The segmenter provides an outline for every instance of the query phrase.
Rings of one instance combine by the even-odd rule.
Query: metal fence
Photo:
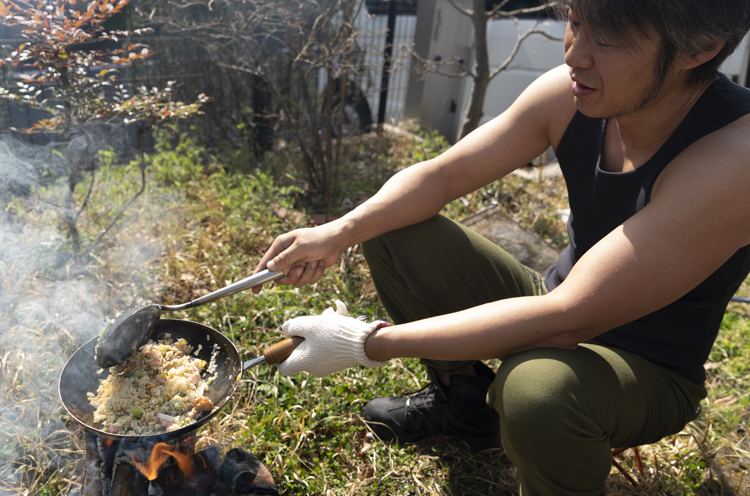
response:
[[[359,83],[367,99],[374,119],[376,118],[381,98],[381,82],[384,65],[384,57],[388,24],[388,16],[382,9],[376,10],[374,15],[364,8],[356,20],[355,28],[358,32],[358,43],[364,54],[364,62],[368,70]],[[411,59],[409,52],[413,44],[417,16],[413,13],[403,11],[396,16],[390,75],[388,86],[385,119],[385,123],[398,124],[403,121]]]
[[[250,78],[217,71],[212,67],[210,58],[198,47],[185,44],[183,38],[165,33],[139,37],[138,41],[148,43],[156,52],[156,56],[137,67],[124,68],[118,82],[134,86],[146,85],[163,87],[165,80],[175,79],[179,82],[178,97],[188,101],[201,91],[216,98],[216,104],[204,108],[206,114],[202,117],[203,131],[211,141],[225,135],[221,132],[215,137],[212,129],[225,129],[229,114],[233,115],[232,128],[242,121],[240,100],[247,97]],[[377,121],[381,95],[381,80],[383,72],[390,0],[367,0],[356,19],[354,28],[358,32],[357,43],[364,68],[356,82],[367,100],[373,121]],[[393,36],[392,62],[390,67],[385,115],[385,123],[398,124],[403,120],[411,60],[409,52],[413,44],[416,21],[416,2],[412,0],[399,0]],[[0,133],[11,128],[23,129],[48,116],[46,112],[2,99],[0,103]],[[8,68],[0,71],[0,86],[7,88],[15,86],[18,74]],[[8,45],[19,41],[11,31],[0,26],[0,35]],[[26,135],[24,141],[46,145],[50,137],[43,135]]]

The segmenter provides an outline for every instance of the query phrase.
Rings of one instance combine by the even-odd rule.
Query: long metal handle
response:
[[[211,302],[247,289],[273,281],[284,276],[284,271],[271,271],[267,269],[263,271],[248,277],[214,292],[210,293],[188,303],[177,305],[160,305],[161,311],[177,311],[184,310]]]

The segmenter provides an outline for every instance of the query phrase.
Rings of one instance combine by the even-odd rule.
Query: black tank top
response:
[[[568,223],[570,244],[561,254],[557,264],[549,268],[546,274],[546,287],[551,291],[565,279],[576,262],[590,248],[610,232],[648,204],[653,185],[662,170],[683,150],[702,137],[727,125],[750,111],[750,90],[736,85],[721,75],[703,94],[678,127],[651,159],[635,170],[622,173],[611,173],[601,169],[602,148],[606,119],[589,118],[577,111],[558,145],[557,156],[567,184],[571,214]],[[636,353],[699,384],[705,380],[704,363],[708,358],[728,303],[750,271],[750,244],[738,251],[717,270],[683,297],[664,308],[597,336],[596,341]],[[706,174],[710,173],[711,163],[706,163]]]

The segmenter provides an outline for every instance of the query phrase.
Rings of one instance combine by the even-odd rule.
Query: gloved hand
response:
[[[371,360],[365,353],[364,344],[369,334],[378,328],[391,325],[383,322],[366,323],[354,318],[350,317],[344,303],[336,300],[337,311],[329,307],[321,315],[300,317],[289,320],[282,325],[282,332],[288,336],[299,336],[305,339],[286,360],[277,365],[279,370],[283,375],[292,375],[305,370],[316,377],[322,377],[359,364],[371,368],[383,365],[385,362]]]

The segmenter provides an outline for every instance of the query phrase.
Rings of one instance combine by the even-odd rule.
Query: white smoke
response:
[[[63,412],[57,392],[59,374],[70,355],[81,345],[99,332],[115,306],[113,300],[122,294],[112,290],[113,283],[102,268],[111,271],[116,263],[145,267],[161,251],[153,239],[128,239],[127,226],[111,233],[117,236],[117,244],[110,242],[96,260],[76,263],[65,251],[65,230],[60,228],[59,218],[64,202],[55,200],[65,188],[65,157],[73,155],[91,163],[107,138],[90,133],[81,133],[66,147],[30,145],[6,136],[0,138],[0,496],[18,494],[46,483],[60,487],[75,481],[82,466],[80,434]],[[117,271],[119,286],[127,286],[127,267]],[[130,297],[137,296],[138,285],[131,285]],[[139,277],[138,270],[133,270],[133,277]]]

